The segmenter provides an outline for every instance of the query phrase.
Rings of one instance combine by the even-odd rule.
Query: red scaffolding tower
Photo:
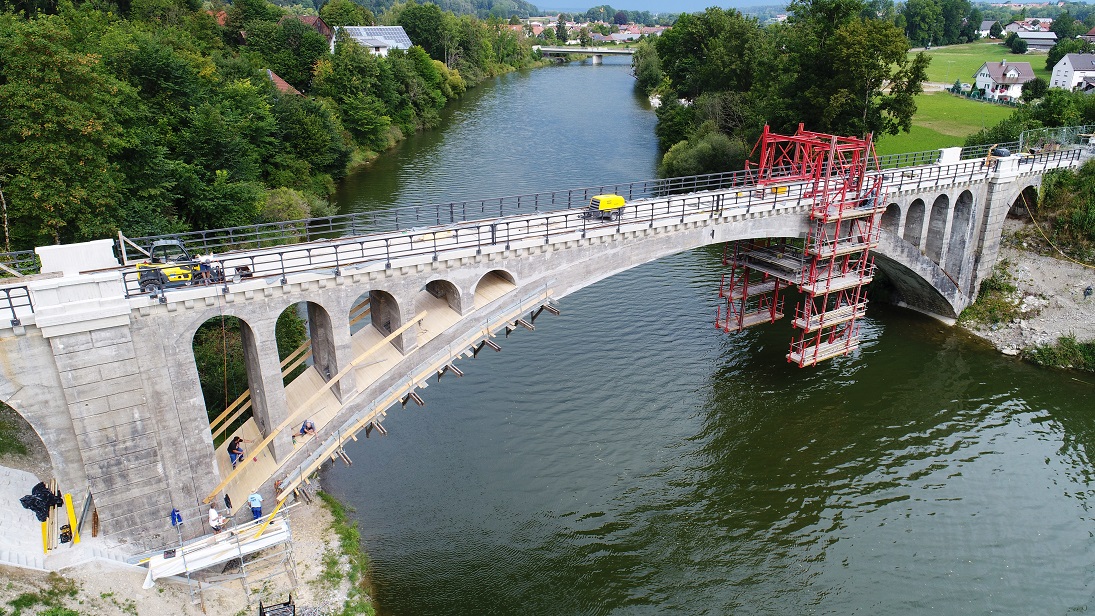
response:
[[[793,324],[799,332],[789,348],[788,360],[803,367],[855,350],[859,345],[859,320],[865,315],[867,303],[865,287],[873,278],[875,268],[868,251],[877,246],[881,205],[882,175],[867,173],[876,161],[870,134],[866,138],[844,137],[807,131],[800,125],[795,135],[787,136],[770,132],[767,125],[753,153],[758,162],[749,164],[746,169],[755,169],[757,186],[762,189],[777,184],[801,183],[804,198],[810,200],[809,229],[801,243],[790,239],[743,240],[727,245],[722,263],[731,269],[720,284],[720,296],[724,301],[716,312],[716,328],[735,332],[756,324],[775,321],[783,316],[783,291],[794,284],[804,295],[796,309]]]

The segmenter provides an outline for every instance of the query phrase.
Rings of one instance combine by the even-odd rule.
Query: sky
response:
[[[786,4],[779,0],[772,1],[760,0],[616,0],[605,2],[598,0],[593,0],[588,4],[577,3],[572,0],[565,0],[553,2],[530,0],[533,4],[547,11],[585,12],[589,7],[604,4],[609,4],[615,8],[627,10],[673,13],[701,11],[709,6],[719,6],[723,8],[739,8],[770,4]]]

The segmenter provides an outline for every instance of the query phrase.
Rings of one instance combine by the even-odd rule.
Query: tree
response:
[[[443,17],[441,9],[435,4],[429,3],[421,5],[410,3],[405,5],[399,16],[398,25],[402,26],[414,44],[421,46],[432,58],[445,61],[443,38]]]
[[[1048,83],[1042,77],[1036,77],[1035,79],[1022,85],[1022,91],[1021,100],[1025,102],[1030,102],[1041,98],[1045,95],[1049,88]]]
[[[627,14],[623,11],[617,11],[613,19],[614,23],[618,25],[625,25],[629,22]]]
[[[1013,54],[1025,54],[1028,49],[1028,44],[1026,40],[1016,37],[1013,41],[1010,47]]]
[[[633,74],[634,74],[639,88],[646,93],[650,93],[662,83],[664,76],[657,50],[653,42],[649,39],[640,42],[632,57]]]
[[[341,26],[369,26],[375,24],[375,17],[370,10],[350,0],[329,0],[320,9],[319,14],[327,24],[333,28]]]
[[[566,22],[560,18],[556,26],[556,37],[560,42],[565,43],[568,39],[568,31],[566,26]]]
[[[97,54],[77,50],[81,43],[63,16],[40,16],[34,20],[0,19],[0,108],[4,109],[0,129],[0,177],[6,176],[4,187],[12,223],[12,248],[26,249],[45,244],[86,240],[109,236],[115,230],[122,203],[123,171],[114,157],[122,150],[126,137],[121,118],[137,105],[134,89],[110,75]]]
[[[914,99],[922,90],[922,82],[926,80],[927,55],[920,53],[910,60],[907,54],[907,42],[900,39],[900,34],[891,23],[875,20],[856,20],[840,28],[834,36],[832,59],[836,77],[830,83],[828,102],[822,115],[822,130],[839,134],[862,135],[868,132],[879,134],[896,134],[901,131],[909,131],[916,108]]]
[[[588,47],[592,46],[593,41],[589,31],[587,27],[582,27],[579,32],[579,44],[583,47]]]
[[[520,25],[521,21],[519,17],[515,14],[510,16],[508,23],[510,25]]]
[[[909,42],[915,45],[923,46],[933,42],[940,43],[943,39],[944,16],[941,6],[934,0],[908,0],[903,11],[906,21],[906,30]]]
[[[760,36],[759,26],[754,19],[743,16],[740,12],[713,7],[697,15],[684,14],[678,20],[675,26],[658,37],[654,43],[664,71],[676,93],[687,98],[693,98],[706,91],[749,90],[753,82],[758,40]]]
[[[991,38],[998,39],[1001,35],[1003,31],[1003,27],[1000,25],[999,21],[994,21],[990,28],[989,34]]]

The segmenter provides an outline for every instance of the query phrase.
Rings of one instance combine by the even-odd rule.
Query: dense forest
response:
[[[852,135],[894,133],[909,130],[929,60],[923,53],[908,57],[909,43],[891,19],[877,18],[865,3],[845,0],[796,1],[791,4],[787,21],[764,26],[735,10],[711,8],[702,13],[680,16],[674,27],[659,37],[642,42],[632,60],[639,87],[659,96],[657,135],[664,154],[660,173],[671,176],[740,169],[766,122],[779,132],[793,132],[800,121],[810,130]]]
[[[335,38],[333,48],[317,30],[265,0],[238,0],[232,5],[199,6],[196,0],[110,0],[74,3],[69,0],[0,0],[0,179],[8,219],[4,240],[6,250],[28,249],[43,244],[110,237],[119,230],[132,236],[324,215],[330,211],[327,198],[351,165],[387,148],[407,134],[435,126],[444,104],[481,79],[537,62],[529,41],[497,20],[447,14],[434,4],[396,3],[379,17],[403,26],[418,45],[380,58],[348,38]],[[372,24],[374,14],[348,0],[330,0],[319,12],[334,25]],[[280,76],[300,93],[280,91],[267,71]]]

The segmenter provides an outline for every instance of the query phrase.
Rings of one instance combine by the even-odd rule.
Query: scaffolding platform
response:
[[[769,310],[765,310],[742,315],[739,319],[731,315],[727,318],[716,318],[716,327],[725,331],[739,331],[746,328],[765,323],[770,323],[783,318],[785,316],[782,311],[778,311],[774,314]]]
[[[822,328],[840,324],[856,319],[863,318],[866,313],[866,300],[860,303],[846,306],[820,313],[814,313],[807,316],[796,316],[793,322],[794,326],[809,333],[814,332]]]
[[[284,573],[289,575],[295,587],[296,581],[295,563],[292,553],[292,534],[286,508],[246,523],[184,542],[180,529],[178,545],[164,547],[138,563],[148,568],[143,587],[147,589],[153,588],[159,579],[187,584],[193,603],[199,603],[203,591],[229,581],[240,580],[250,604],[250,593],[248,582],[260,581],[282,573],[278,572],[258,579],[249,579],[247,567],[269,558],[280,558],[284,567]],[[228,564],[239,560],[239,573],[227,574],[223,571],[209,572],[212,568]],[[252,560],[247,557],[279,545],[282,549],[274,554]]]
[[[849,339],[844,339],[812,345],[805,345],[797,348],[794,344],[788,358],[791,362],[803,367],[812,366],[829,359],[848,354],[858,349],[859,345],[858,337]]]

